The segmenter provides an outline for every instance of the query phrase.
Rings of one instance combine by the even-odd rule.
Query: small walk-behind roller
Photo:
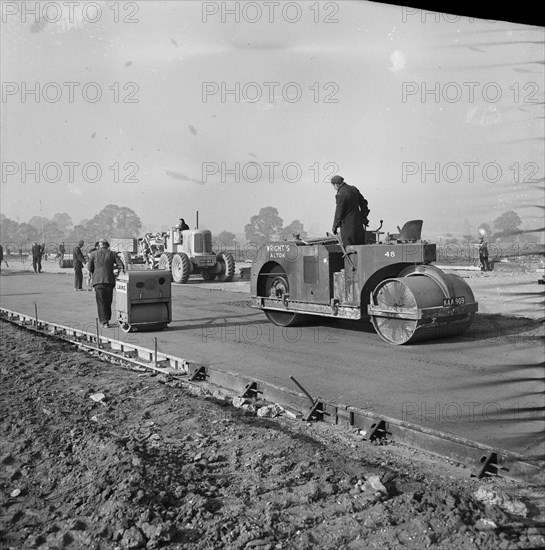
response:
[[[380,236],[385,234],[378,230],[367,234],[366,244],[344,246],[334,237],[305,241],[299,240],[265,243],[258,251],[251,270],[251,289],[252,307],[261,309],[272,323],[284,327],[305,323],[309,315],[355,320],[370,317],[373,326],[382,339],[393,345],[410,344],[421,340],[456,336],[468,329],[478,309],[478,305],[468,284],[458,276],[445,273],[431,264],[436,258],[436,245],[420,240],[422,220],[414,220],[406,223],[399,233],[379,242]]]
[[[171,273],[167,270],[131,269],[118,276],[115,289],[117,317],[120,328],[124,332],[163,330],[171,320]]]

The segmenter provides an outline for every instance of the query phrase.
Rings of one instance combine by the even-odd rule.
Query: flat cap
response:
[[[339,184],[344,182],[344,178],[343,177],[339,175],[336,175],[331,178],[331,184]]]

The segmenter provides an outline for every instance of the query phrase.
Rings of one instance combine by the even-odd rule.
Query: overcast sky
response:
[[[50,219],[56,212],[67,212],[75,222],[91,217],[109,203],[133,208],[150,231],[174,223],[181,215],[193,227],[197,210],[201,227],[242,233],[245,224],[264,206],[275,206],[286,225],[297,217],[314,237],[331,229],[335,197],[328,180],[336,172],[360,189],[369,202],[371,227],[383,220],[388,231],[410,219],[424,219],[424,237],[477,231],[479,223],[492,221],[506,210],[517,210],[525,228],[542,227],[544,170],[544,28],[517,23],[428,14],[413,9],[361,1],[313,2],[184,2],[103,2],[68,6],[53,2],[40,23],[17,2],[3,3],[1,52],[2,88],[1,148],[2,158],[1,213],[23,222],[41,212]]]

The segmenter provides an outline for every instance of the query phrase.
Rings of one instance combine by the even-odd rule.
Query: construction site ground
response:
[[[73,346],[2,322],[0,352],[0,548],[154,549],[345,549],[389,548],[487,549],[540,548],[545,545],[545,489],[497,477],[473,478],[465,466],[394,443],[376,445],[365,441],[357,431],[325,423],[297,421],[266,403],[235,401],[223,392],[189,387],[168,376],[123,368],[76,350]],[[508,293],[537,290],[537,273],[512,276],[476,273],[470,283],[485,311],[506,315],[502,310],[528,309],[523,318],[539,319],[538,310]],[[5,277],[22,273],[15,266],[1,271],[2,296]],[[242,287],[246,281],[232,283]]]

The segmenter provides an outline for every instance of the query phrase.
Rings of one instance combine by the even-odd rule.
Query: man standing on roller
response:
[[[356,187],[347,184],[342,176],[336,175],[331,178],[331,184],[337,190],[336,199],[336,207],[332,230],[335,235],[340,227],[341,231],[341,238],[344,246],[365,244],[365,228],[369,223],[367,217],[370,212],[367,201]]]

